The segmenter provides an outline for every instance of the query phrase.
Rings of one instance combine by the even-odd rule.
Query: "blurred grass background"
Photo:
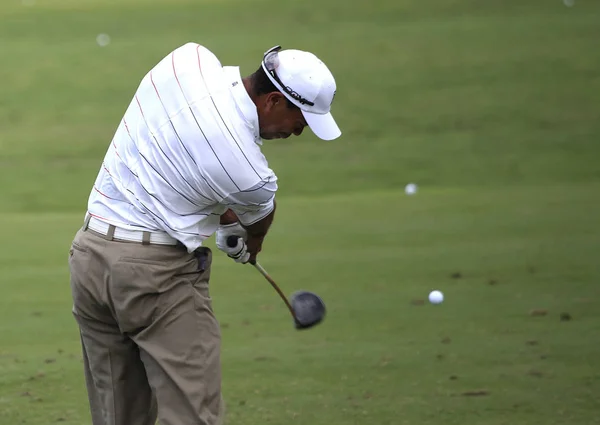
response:
[[[0,424],[90,424],[75,323],[72,318],[66,259],[70,240],[82,220],[88,196],[106,148],[142,76],[171,50],[191,40],[207,46],[227,65],[240,65],[243,75],[255,71],[266,49],[276,44],[313,51],[329,65],[339,84],[333,109],[344,136],[335,142],[320,142],[308,131],[301,138],[264,144],[264,151],[280,179],[279,210],[261,261],[287,293],[305,288],[321,294],[329,306],[326,322],[307,333],[294,332],[283,305],[259,275],[216,254],[212,283],[215,310],[223,326],[223,371],[229,423],[366,424],[600,424],[600,347],[596,342],[600,328],[599,299],[600,133],[600,3],[588,0],[567,7],[562,1],[379,0],[351,5],[340,0],[274,1],[27,0],[0,2],[0,220],[1,229],[0,268]],[[447,299],[440,307],[421,303],[431,289],[442,289]],[[403,187],[411,181],[420,185],[416,196],[406,197]],[[98,34],[109,34],[111,43],[102,48],[95,42]],[[573,320],[560,321],[560,313],[569,313]]]

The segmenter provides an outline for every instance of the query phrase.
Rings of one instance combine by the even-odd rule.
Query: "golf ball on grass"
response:
[[[443,293],[437,290],[433,290],[435,291],[430,292],[429,297],[429,301],[433,304],[440,304],[444,299],[444,297]]]
[[[97,43],[100,47],[104,47],[110,44],[110,36],[106,34],[100,34],[96,37],[96,41]]]
[[[413,183],[410,183],[405,186],[405,193],[408,195],[412,195],[416,194],[418,189],[417,185]]]

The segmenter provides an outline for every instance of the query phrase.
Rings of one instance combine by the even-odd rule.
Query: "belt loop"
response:
[[[111,241],[114,239],[115,227],[114,225],[109,225],[106,237],[107,239],[107,240]]]
[[[145,245],[149,245],[150,243],[150,232],[144,231],[142,233],[142,244]]]
[[[89,225],[89,223],[91,219],[91,215],[88,213],[86,215],[82,229],[82,231],[86,231]]]

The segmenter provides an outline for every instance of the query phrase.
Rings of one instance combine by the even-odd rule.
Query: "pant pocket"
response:
[[[132,258],[122,258],[111,267],[109,288],[111,292],[111,301],[119,327],[122,332],[134,332],[151,324],[156,313],[158,300],[160,293],[159,289],[161,281],[165,277],[160,265],[153,263]]]

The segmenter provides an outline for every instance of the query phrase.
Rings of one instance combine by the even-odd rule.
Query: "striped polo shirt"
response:
[[[229,207],[237,214],[242,224],[251,225],[272,212],[277,185],[277,178],[261,151],[257,110],[243,84],[238,67],[224,67],[213,53],[201,45],[189,43],[180,47],[161,60],[142,80],[116,131],[106,154],[88,201],[89,214],[115,226],[131,230],[164,231],[185,245],[190,252],[201,246],[202,242],[216,231],[220,217]]]

